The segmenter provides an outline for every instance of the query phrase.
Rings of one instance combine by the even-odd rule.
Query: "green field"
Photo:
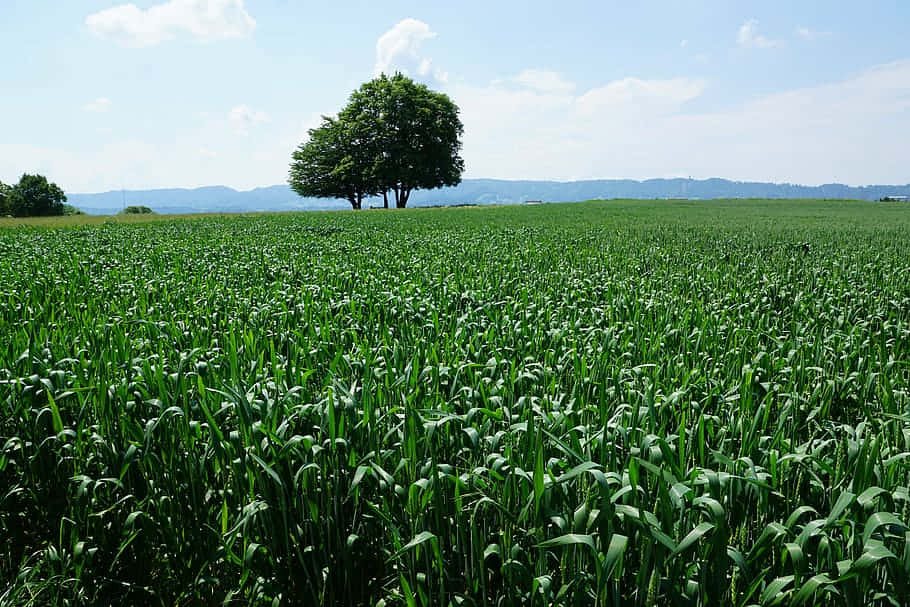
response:
[[[155,219],[137,224],[74,218],[79,225],[0,226],[0,605],[909,605],[910,586],[910,205],[821,201],[618,201],[541,206]]]

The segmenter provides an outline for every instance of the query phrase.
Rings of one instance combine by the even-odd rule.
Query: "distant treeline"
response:
[[[619,180],[594,180],[565,182],[520,180],[464,179],[459,186],[426,191],[414,191],[409,206],[422,206],[462,204],[513,204],[531,200],[560,202],[596,199],[627,198],[699,198],[703,199],[724,198],[813,198],[878,200],[887,195],[910,195],[910,185],[890,185],[852,186],[833,184],[817,186],[732,181],[723,179],[691,180],[687,179]],[[69,202],[91,213],[116,213],[126,205],[145,205],[160,213],[274,211],[335,209],[350,208],[349,202],[332,199],[300,199],[286,184],[244,191],[218,186],[190,189],[167,189],[136,191],[114,191],[97,194],[71,194]],[[364,200],[364,206],[382,204],[382,197]]]

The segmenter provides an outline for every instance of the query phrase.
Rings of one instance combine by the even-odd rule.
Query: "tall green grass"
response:
[[[513,208],[238,217],[0,231],[0,605],[908,605],[910,589],[910,212],[863,203],[753,201],[700,203],[601,203]]]

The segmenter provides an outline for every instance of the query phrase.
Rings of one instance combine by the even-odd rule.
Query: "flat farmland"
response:
[[[617,201],[513,207],[157,218],[137,224],[95,219],[0,222],[0,605],[908,605],[910,597],[910,205],[855,201],[732,201]]]

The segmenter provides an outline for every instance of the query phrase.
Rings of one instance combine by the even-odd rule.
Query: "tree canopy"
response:
[[[289,180],[291,186],[300,196],[345,198],[358,210],[364,198],[382,194],[388,207],[388,195],[392,193],[397,207],[404,208],[415,189],[429,189],[460,184],[464,163],[460,155],[463,126],[458,116],[458,108],[447,95],[434,91],[401,74],[390,77],[383,75],[364,84],[352,94],[346,107],[341,110],[337,118],[324,117],[321,125],[309,131],[310,139],[294,151]]]
[[[37,175],[23,174],[18,183],[11,187],[0,183],[0,213],[19,217],[32,216],[43,216],[62,215],[64,211],[64,203],[67,199],[62,189],[54,183],[49,183],[43,175]]]
[[[119,212],[120,215],[137,215],[152,214],[156,214],[154,210],[147,206],[137,205],[128,206]]]
[[[349,201],[354,209],[361,209],[363,198],[380,193],[371,176],[371,160],[369,150],[347,124],[337,119],[324,117],[321,126],[309,131],[310,139],[293,153],[289,182],[293,190],[305,197],[343,198]]]
[[[12,188],[0,181],[0,216],[11,215],[11,210],[9,207],[9,197],[11,193]]]

